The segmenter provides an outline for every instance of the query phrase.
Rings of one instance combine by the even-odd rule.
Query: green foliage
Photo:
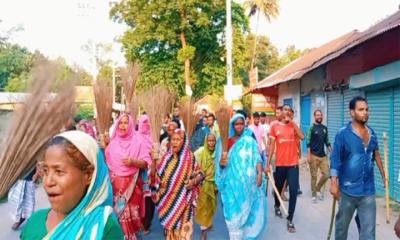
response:
[[[308,49],[303,50],[297,49],[296,48],[294,45],[290,45],[288,46],[287,46],[282,56],[281,55],[280,67],[282,67],[288,64],[296,59],[300,57],[309,51]]]
[[[82,104],[78,106],[77,105],[76,116],[81,118],[82,119],[92,119],[94,115],[94,111],[93,113],[94,108],[92,104]]]
[[[271,43],[268,37],[264,36],[258,36],[257,39],[258,42],[256,50],[257,54],[255,64],[258,68],[258,76],[259,82],[265,78],[270,75],[281,67],[281,62],[277,48]],[[246,53],[246,57],[247,69],[250,69],[250,65],[253,52],[253,49],[249,47]],[[249,34],[246,39],[247,46],[254,46],[255,36],[254,34]],[[248,73],[246,73],[245,82],[245,86],[248,86]]]
[[[99,70],[97,77],[98,80],[101,80],[112,81],[113,73],[112,67],[108,65],[103,65]]]
[[[188,45],[190,46],[187,46],[178,50],[178,60],[182,62],[183,62],[187,59],[192,60],[195,54],[195,50],[196,51],[195,47]]]
[[[16,81],[15,78],[18,78],[21,74],[29,72],[32,66],[33,62],[33,56],[27,49],[15,44],[6,43],[1,45],[0,46],[0,89],[5,88],[9,81],[14,78],[14,82]]]
[[[135,0],[129,0],[116,3],[109,13],[113,19],[125,23],[130,27],[121,39],[126,57],[131,62],[139,60],[141,64],[141,74],[137,86],[139,91],[157,84],[162,84],[177,91],[178,96],[182,96],[184,92],[183,66],[182,61],[186,59],[191,59],[191,82],[194,97],[199,97],[209,93],[223,94],[223,86],[226,81],[226,69],[224,44],[225,12],[225,0],[205,0],[201,1],[195,0],[161,0],[157,1]],[[244,55],[246,47],[244,35],[249,29],[248,19],[242,7],[236,3],[232,3],[232,20],[235,27],[234,34],[234,82],[238,83],[242,82],[241,72],[246,64]],[[187,48],[182,48],[181,38],[183,33],[187,43]]]

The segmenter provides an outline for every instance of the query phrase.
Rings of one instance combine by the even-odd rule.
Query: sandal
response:
[[[287,231],[290,233],[295,233],[296,231],[296,229],[294,225],[291,221],[287,221]]]
[[[282,218],[282,212],[281,212],[279,207],[275,207],[275,215],[281,218]]]

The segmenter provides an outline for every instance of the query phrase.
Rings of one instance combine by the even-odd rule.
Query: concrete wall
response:
[[[282,105],[284,101],[284,99],[291,98],[293,99],[293,103],[294,117],[295,122],[299,125],[300,123],[300,81],[294,80],[296,81],[291,81],[283,83],[279,85],[279,93],[278,106]]]
[[[321,68],[317,68],[317,69],[307,74],[300,79],[300,90],[301,88],[300,95],[302,96],[311,95],[311,122],[314,122],[313,112],[318,109],[324,113],[324,123],[326,126],[327,107],[327,103],[325,93],[323,92],[323,88],[325,84],[324,74],[324,70]]]

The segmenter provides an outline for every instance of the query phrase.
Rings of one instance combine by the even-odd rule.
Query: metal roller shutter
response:
[[[391,112],[393,104],[392,98],[393,94],[392,88],[367,93],[367,97],[370,115],[368,125],[372,127],[376,134],[378,138],[380,154],[383,161],[384,155],[383,132],[386,132],[388,136],[390,143],[391,135],[390,131],[391,121]],[[375,165],[375,172],[374,170],[375,178],[375,183],[377,194],[382,195],[385,193],[384,185],[379,171]],[[388,144],[388,158],[390,161],[391,157],[390,144]]]
[[[393,175],[391,184],[390,185],[393,192],[393,198],[398,201],[400,201],[400,185],[398,182],[398,177],[400,173],[400,117],[400,86],[398,86],[394,88],[394,108],[393,131],[393,140],[391,141],[393,145],[393,155],[392,153],[393,159],[392,166],[391,166],[393,170],[391,171]]]
[[[343,125],[343,95],[339,92],[329,92],[327,96],[328,100],[327,107],[327,118],[328,132],[331,144],[335,143],[334,142],[334,139],[337,132]]]

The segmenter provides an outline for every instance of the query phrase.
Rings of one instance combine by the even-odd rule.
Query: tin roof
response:
[[[398,11],[362,32],[354,30],[317,48],[311,50],[311,51],[280,69],[258,83],[251,89],[251,92],[264,88],[267,88],[288,81],[299,79],[307,73],[328,62],[336,58],[337,58],[350,49],[362,43],[383,33],[400,26],[400,11]]]

